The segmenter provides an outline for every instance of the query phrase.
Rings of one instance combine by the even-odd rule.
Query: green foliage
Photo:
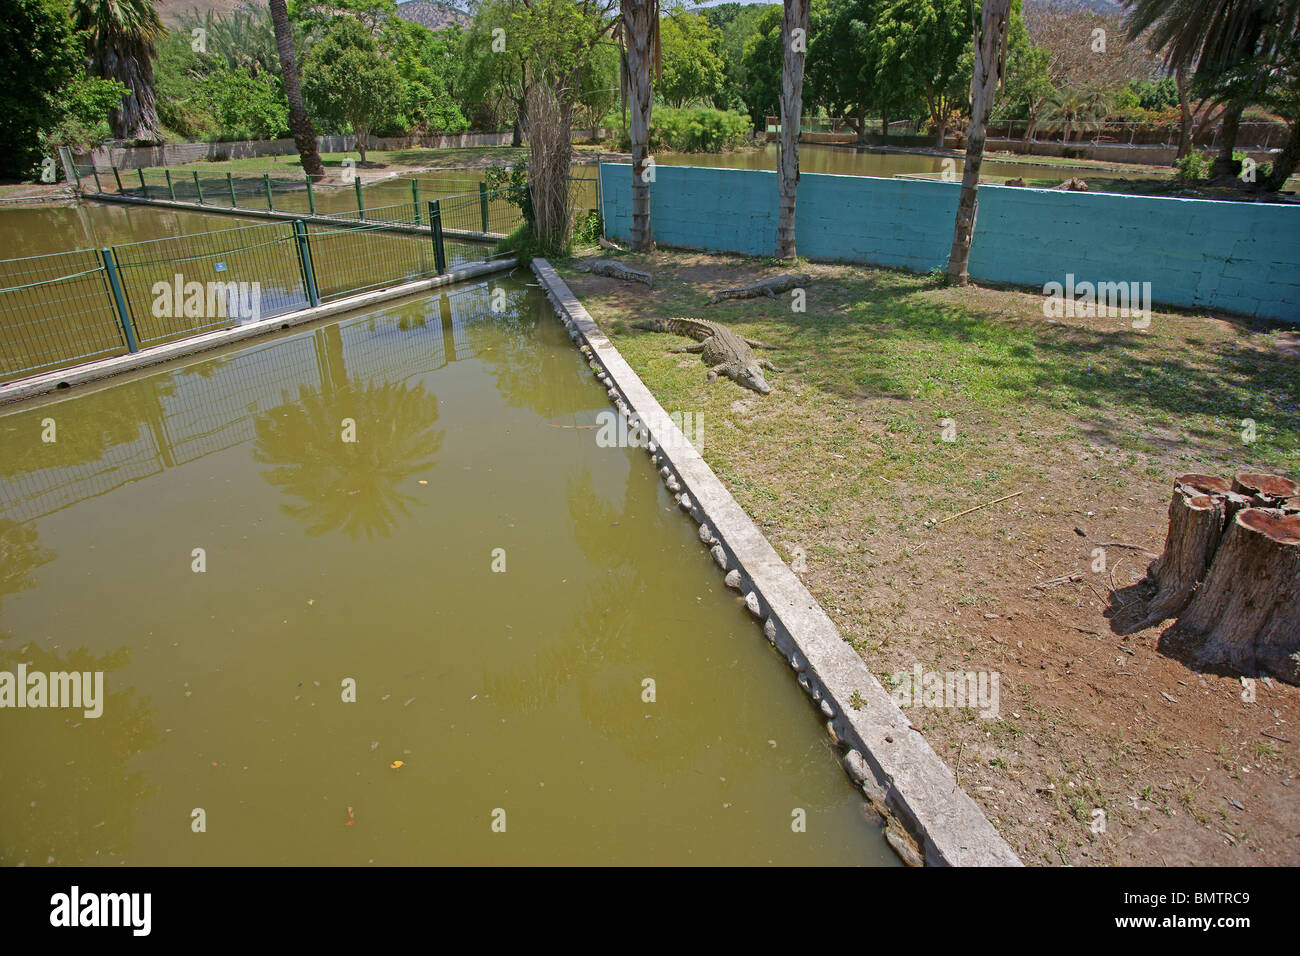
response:
[[[1060,131],[1065,142],[1070,142],[1078,134],[1100,129],[1112,108],[1111,98],[1105,91],[1068,88],[1056,92],[1044,103],[1043,122],[1046,129]]]
[[[288,107],[281,85],[273,75],[263,72],[256,76],[241,70],[222,70],[205,77],[197,86],[194,93],[194,102],[215,119],[216,129],[208,138],[222,140],[257,139],[276,139],[288,135]]]
[[[39,139],[45,153],[53,157],[59,146],[65,146],[75,152],[89,151],[110,137],[108,117],[111,110],[119,105],[127,89],[117,81],[79,75],[74,77],[53,93],[52,98],[58,119],[50,128],[41,132]]]
[[[1178,107],[1179,103],[1177,85],[1173,77],[1164,77],[1156,81],[1144,81],[1132,83],[1130,88],[1136,97],[1138,106],[1144,110],[1153,111],[1160,111]]]
[[[392,62],[381,54],[372,33],[359,21],[348,17],[339,17],[330,22],[327,32],[306,58],[301,71],[304,96],[312,113],[330,123],[350,126],[357,138],[357,147],[364,161],[367,138],[373,129],[391,121],[397,112],[402,80]]]
[[[460,107],[452,97],[451,90],[458,67],[456,57],[460,44],[459,32],[433,33],[421,25],[394,17],[384,23],[381,47],[393,62],[402,81],[398,114],[390,120],[394,132],[417,131],[461,132],[470,125]]]
[[[722,92],[725,80],[724,66],[718,51],[719,35],[701,15],[676,11],[661,20],[660,33],[662,52],[662,75],[655,85],[656,94],[667,104],[679,107],[688,102],[703,100],[711,101]]]
[[[1051,53],[1047,48],[1033,45],[1026,40],[1019,44],[1013,40],[1009,45],[1006,77],[999,99],[999,113],[1022,116],[1034,122],[1047,102],[1057,92],[1052,82],[1050,69]]]
[[[719,152],[739,147],[744,143],[750,128],[749,120],[742,114],[705,107],[689,107],[685,108],[659,107],[653,111],[649,139],[650,151],[705,152]]]
[[[956,116],[969,108],[969,91],[973,69],[971,3],[967,0],[881,0],[869,34],[876,66],[876,81],[883,86],[922,99],[936,132],[945,128]]]
[[[518,225],[515,229],[496,245],[494,252],[498,254],[507,253],[513,253],[518,257],[521,264],[526,266],[536,257],[545,257],[546,254],[539,239],[535,236],[532,225],[526,222]]]
[[[603,235],[603,221],[599,210],[592,209],[588,211],[585,217],[575,224],[572,240],[574,246],[586,246],[595,245]]]
[[[531,229],[535,220],[528,174],[527,161],[522,159],[511,167],[492,166],[485,170],[484,181],[489,192],[501,191],[502,198],[519,209],[527,226]]]
[[[749,86],[750,78],[744,59],[745,46],[748,40],[757,33],[758,20],[766,7],[756,4],[723,3],[703,9],[700,13],[717,33],[718,41],[717,49],[724,65],[724,84],[714,98],[714,105],[720,108],[738,111],[747,111],[745,94]]]
[[[782,7],[774,5],[764,8],[757,20],[754,34],[745,41],[742,64],[749,81],[744,93],[744,102],[754,126],[762,126],[766,115],[779,115],[779,102],[783,55],[781,32],[782,28]],[[804,102],[811,105],[816,99],[813,78],[805,76]]]
[[[52,93],[59,90],[83,70],[79,43],[68,16],[66,4],[53,0],[7,0],[0,8],[0,90],[0,139],[6,146],[0,153],[0,176],[26,178],[34,173],[42,158],[40,135],[60,123],[63,117],[62,108]]]
[[[1207,152],[1198,152],[1193,150],[1186,155],[1176,160],[1174,166],[1174,178],[1184,182],[1193,183],[1208,179],[1213,165],[1213,156]]]

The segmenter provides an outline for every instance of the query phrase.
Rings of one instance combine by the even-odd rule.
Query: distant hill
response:
[[[422,24],[433,31],[452,25],[468,26],[473,18],[454,3],[434,0],[410,0],[398,3],[398,15],[406,20]],[[245,4],[265,8],[265,0],[155,0],[155,5],[165,25],[171,27],[178,25],[181,16],[196,10],[201,15],[209,11],[222,15],[227,15]]]
[[[431,30],[438,30],[451,26],[468,27],[472,20],[471,16],[451,3],[439,2],[435,0],[409,0],[399,3],[397,9],[398,15],[405,20],[420,24]]]
[[[155,6],[165,26],[174,27],[179,24],[181,16],[197,11],[200,16],[210,11],[219,15],[228,15],[245,4],[252,6],[266,7],[265,0],[155,0]]]
[[[1116,0],[1025,0],[1024,8],[1041,8],[1053,11],[1059,11],[1075,9],[1117,17],[1123,17],[1126,11],[1124,5]]]

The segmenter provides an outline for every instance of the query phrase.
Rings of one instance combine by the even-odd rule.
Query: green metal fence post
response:
[[[119,195],[123,193],[123,187],[117,166],[112,167]]]
[[[446,263],[441,213],[438,199],[429,202],[429,218],[436,265],[438,274],[446,273]]]
[[[361,181],[358,176],[354,181],[357,204],[358,214],[359,219],[366,219],[362,191]]]
[[[304,287],[310,306],[314,308],[320,304],[319,296],[314,274],[314,270],[306,226],[302,220],[293,220],[294,233],[297,241],[300,265],[304,282]]]
[[[237,199],[231,172],[227,172],[226,175],[232,209],[237,206]]]
[[[110,248],[101,248],[101,256],[115,303],[124,336],[126,340],[129,352],[134,353],[139,351],[138,343],[123,292],[118,272],[115,256]]]
[[[96,191],[101,194],[103,191],[98,175],[98,169],[92,165],[92,171],[96,186]]]
[[[76,187],[79,191],[81,187],[81,176],[74,161],[69,163],[76,181]]]
[[[198,202],[200,204],[205,204],[198,173],[195,169],[194,171],[192,171]]]
[[[144,198],[148,198],[148,189],[145,180],[143,169],[138,167],[137,170],[140,182],[140,187]]]
[[[314,217],[316,214],[316,207],[314,198],[313,183],[310,173],[304,173],[310,212]]]
[[[480,206],[482,229],[484,233],[490,232],[490,214],[488,196],[486,182],[479,182]]]
[[[264,175],[264,183],[268,206],[268,210],[274,210],[273,196],[269,173]]]
[[[175,193],[174,186],[169,169],[164,169],[169,193],[170,200],[174,202],[176,198]]]
[[[420,189],[418,179],[412,177],[411,183],[415,224],[420,226],[421,220]]]

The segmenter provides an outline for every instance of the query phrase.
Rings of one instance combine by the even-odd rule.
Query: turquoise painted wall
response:
[[[1076,282],[1150,282],[1153,302],[1300,321],[1300,207],[1278,204],[1240,203],[982,186],[970,267],[973,279],[1041,288],[1072,273]],[[960,186],[956,183],[804,173],[798,189],[796,241],[799,254],[811,258],[865,263],[925,272],[946,266]],[[778,210],[776,172],[659,165],[651,191],[652,225],[656,241],[667,245],[758,255],[774,253]],[[631,167],[625,163],[599,166],[606,236],[616,241],[631,239]]]

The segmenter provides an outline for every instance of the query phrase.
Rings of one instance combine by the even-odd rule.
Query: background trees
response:
[[[655,88],[666,104],[679,107],[691,101],[714,102],[722,96],[726,77],[724,65],[718,50],[720,35],[702,16],[677,9],[661,19],[660,26],[663,71]]]
[[[90,75],[119,82],[130,92],[122,97],[119,107],[111,112],[109,120],[114,136],[146,143],[159,142],[162,132],[155,103],[153,62],[157,43],[166,33],[151,0],[72,0],[73,21],[77,29],[84,32]]]
[[[357,147],[362,162],[366,161],[367,140],[373,128],[389,119],[399,107],[398,96],[403,84],[391,59],[380,54],[378,44],[362,20],[346,17],[333,19],[325,36],[312,50],[304,62],[302,79],[305,95],[312,112],[327,121],[350,126],[355,134]]]
[[[108,135],[107,117],[109,110],[119,105],[127,90],[115,81],[85,77],[82,41],[74,29],[67,4],[58,0],[12,0],[0,9],[0,75],[7,79],[0,87],[0,136],[7,148],[0,152],[0,176],[23,177],[36,175],[43,158],[52,159],[56,146],[82,147],[93,144]]]

